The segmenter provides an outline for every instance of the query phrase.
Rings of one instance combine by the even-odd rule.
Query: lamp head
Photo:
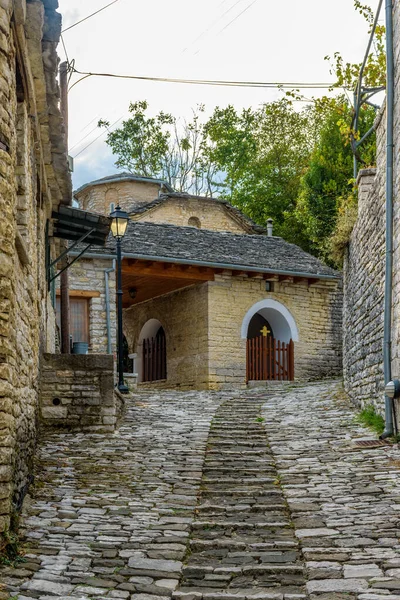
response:
[[[115,209],[110,215],[111,219],[111,230],[112,234],[116,239],[121,240],[125,235],[129,220],[129,216],[126,212],[121,209],[119,204]]]

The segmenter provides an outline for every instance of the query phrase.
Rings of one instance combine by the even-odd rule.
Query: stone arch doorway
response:
[[[246,374],[247,380],[294,380],[294,342],[299,339],[297,326],[291,313],[283,304],[271,299],[267,299],[254,304],[246,314],[242,322],[241,337],[246,339]]]
[[[139,335],[137,353],[137,362],[138,382],[149,382],[162,380],[167,378],[167,366],[166,343],[165,331],[160,321],[156,319],[149,319],[143,326]]]

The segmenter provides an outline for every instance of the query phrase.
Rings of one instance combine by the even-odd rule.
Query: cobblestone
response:
[[[365,450],[355,449],[353,442],[359,438],[370,438],[374,435],[355,422],[355,413],[334,382],[290,387],[276,391],[259,390],[214,393],[200,392],[146,392],[131,398],[121,428],[114,434],[47,433],[40,442],[34,489],[24,508],[22,524],[26,561],[16,568],[2,567],[0,579],[10,596],[21,600],[108,599],[137,600],[247,600],[381,600],[400,600],[400,459],[397,445]]]

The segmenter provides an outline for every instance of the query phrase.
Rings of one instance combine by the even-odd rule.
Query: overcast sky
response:
[[[148,0],[119,0],[115,4],[95,16],[64,33],[64,40],[69,59],[74,59],[77,70],[175,78],[293,82],[330,82],[329,65],[323,58],[338,50],[347,61],[358,62],[362,60],[368,39],[367,25],[353,7],[353,0]],[[91,77],[77,84],[69,93],[69,153],[75,157],[74,187],[117,171],[113,157],[105,142],[105,134],[84,150],[102,132],[95,127],[99,118],[107,119],[117,127],[128,114],[129,102],[146,99],[153,114],[163,109],[179,117],[188,117],[193,107],[203,102],[210,114],[216,105],[234,104],[238,108],[257,105],[282,97],[281,91],[269,89],[242,89],[109,79]],[[59,0],[64,29],[107,4],[110,0]],[[62,60],[66,57],[60,44],[59,51]],[[375,9],[379,0],[372,0],[370,4]],[[71,83],[79,78],[74,76]]]

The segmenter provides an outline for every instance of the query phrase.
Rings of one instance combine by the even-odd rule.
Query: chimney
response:
[[[267,221],[267,234],[269,237],[273,236],[273,219],[269,218]]]

